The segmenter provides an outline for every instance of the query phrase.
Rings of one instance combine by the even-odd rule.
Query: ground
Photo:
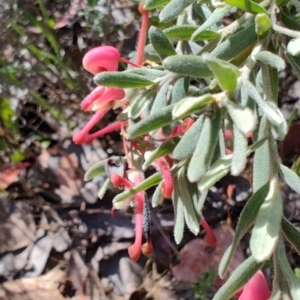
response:
[[[228,176],[210,191],[203,213],[218,237],[218,246],[214,251],[205,244],[202,233],[198,238],[187,232],[182,243],[176,246],[173,236],[173,209],[169,201],[151,211],[154,252],[149,258],[143,257],[136,263],[128,258],[127,248],[132,244],[134,233],[131,212],[117,212],[116,218],[112,218],[110,212],[114,190],[109,191],[101,201],[97,197],[97,192],[105,178],[100,176],[86,183],[83,179],[84,172],[94,163],[111,155],[123,155],[119,133],[114,133],[96,141],[91,145],[77,146],[72,141],[72,134],[82,126],[89,116],[80,110],[80,102],[93,87],[92,78],[80,65],[85,52],[93,46],[107,44],[116,46],[126,58],[134,51],[139,25],[139,16],[136,2],[118,0],[98,1],[94,0],[52,1],[40,0],[10,1],[0,4],[0,87],[2,91],[0,110],[0,228],[0,299],[155,299],[209,299],[223,282],[215,278],[215,270],[223,252],[229,244],[237,218],[250,191],[249,179],[246,173],[239,177]],[[281,108],[287,120],[295,110],[293,121],[300,120],[300,82],[288,67],[281,75],[282,83],[280,90]],[[300,196],[283,187],[286,214],[296,225],[300,224]],[[284,144],[287,155],[286,163],[290,164],[300,148],[294,132]],[[247,238],[239,249],[231,267],[231,271],[242,261],[247,253]],[[291,251],[290,258],[294,268],[300,260]],[[229,200],[227,190],[229,184],[237,187]],[[116,117],[111,113],[99,126]],[[299,125],[294,124],[296,133]],[[190,287],[197,282],[196,287]]]

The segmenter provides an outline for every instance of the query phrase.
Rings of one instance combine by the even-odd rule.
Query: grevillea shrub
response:
[[[300,5],[298,0],[273,0],[256,1],[244,0],[218,0],[206,1],[184,0],[147,0],[139,5],[141,16],[141,26],[135,60],[129,61],[121,57],[119,52],[111,46],[100,46],[87,52],[83,60],[83,65],[92,75],[97,86],[82,102],[82,109],[95,112],[91,119],[83,129],[74,135],[74,143],[90,143],[96,138],[113,131],[119,131],[123,139],[124,157],[113,157],[95,164],[85,175],[86,180],[105,172],[109,177],[98,192],[101,199],[110,181],[121,192],[113,199],[113,211],[134,204],[136,216],[136,240],[129,250],[130,257],[136,261],[141,254],[148,255],[152,252],[149,205],[156,206],[167,198],[172,199],[175,215],[174,238],[177,243],[181,242],[185,228],[197,235],[202,225],[206,232],[206,242],[213,247],[218,242],[201,213],[209,189],[227,174],[237,176],[244,170],[248,156],[253,155],[253,169],[252,196],[248,199],[237,223],[234,239],[220,261],[219,274],[222,279],[226,275],[229,263],[242,237],[250,231],[250,256],[238,267],[215,295],[213,299],[229,299],[236,293],[243,299],[258,299],[255,295],[263,289],[266,300],[270,295],[267,283],[260,271],[268,260],[272,260],[274,268],[271,290],[272,299],[300,299],[300,284],[288,262],[284,245],[286,241],[300,253],[300,232],[283,216],[283,202],[280,191],[283,181],[299,194],[300,182],[298,175],[282,164],[278,154],[279,145],[287,133],[287,123],[278,107],[278,76],[288,62],[296,74],[300,76],[300,26],[299,21]],[[115,122],[94,133],[89,132],[108,111],[117,107],[122,109]],[[154,11],[159,13],[160,27],[148,26],[148,19]],[[146,189],[156,187],[153,196],[147,200]],[[117,72],[119,61],[128,65],[126,70]],[[144,173],[150,167],[155,173],[146,179]]]

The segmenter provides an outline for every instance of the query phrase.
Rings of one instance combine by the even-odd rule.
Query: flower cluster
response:
[[[126,109],[126,97],[125,92],[122,88],[113,87],[97,86],[81,103],[82,110],[95,112],[91,118],[82,129],[73,136],[73,141],[77,144],[90,144],[95,139],[116,130],[121,130],[124,136],[127,121],[116,121],[95,132],[90,133],[94,126],[115,106],[116,102],[123,104],[123,108]],[[102,46],[94,48],[87,52],[83,58],[83,67],[89,72],[94,75],[104,72],[117,72],[118,68],[119,62],[129,64],[136,68],[140,68],[143,63],[144,51],[147,33],[148,19],[148,11],[143,9],[142,1],[138,9],[142,15],[142,23],[137,47],[137,51],[135,63],[122,58],[118,50],[111,46]],[[134,244],[128,249],[129,255],[134,261],[138,260],[141,254],[149,255],[153,249],[150,231],[150,214],[145,197],[145,191],[137,193],[134,197],[122,202],[122,204],[115,203],[111,213],[114,215],[114,210],[132,204],[135,209],[135,231],[136,235]],[[135,186],[144,181],[144,174],[136,170],[132,156],[129,155],[127,142],[123,136],[123,144],[127,162],[118,163],[111,159],[108,160],[106,166],[106,172],[112,184],[117,188],[121,190],[130,190]],[[164,198],[171,198],[173,193],[174,186],[174,182],[171,171],[173,161],[171,156],[167,155],[156,159],[152,164],[155,169],[162,174],[161,192]],[[195,121],[190,117],[183,120],[182,124],[176,125],[168,136],[165,136],[160,129],[154,136],[161,141],[166,141],[181,135],[188,131]],[[146,149],[151,148],[152,136],[148,134],[144,136],[146,144],[150,147],[141,147],[134,141],[130,142],[131,155],[134,149],[146,158],[149,153]],[[206,240],[209,245],[213,247],[216,245],[216,240],[212,231],[203,217],[200,223],[204,228],[207,233]],[[145,243],[142,245],[144,236]]]

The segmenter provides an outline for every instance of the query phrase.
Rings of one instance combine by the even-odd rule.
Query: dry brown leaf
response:
[[[46,274],[42,276],[35,278],[26,278],[18,280],[10,281],[5,282],[0,285],[0,300],[26,300],[31,299],[54,300],[64,300],[69,299],[62,296],[58,289],[60,285],[65,283],[67,277],[64,271],[61,270],[57,267]]]
[[[230,244],[233,238],[234,232],[232,228],[226,225],[223,225],[213,231],[217,239],[217,245],[215,249],[210,248],[204,240],[196,238],[184,246],[180,253],[181,260],[180,263],[172,268],[173,275],[178,281],[187,283],[187,287],[196,282],[201,278],[205,272],[209,272],[211,268],[217,272],[220,261],[223,254]],[[244,260],[244,255],[240,245],[236,251],[234,256],[229,266],[229,274],[239,266]],[[219,278],[215,279],[215,284],[218,288],[226,281]]]
[[[1,173],[0,171],[0,189],[6,189],[9,185],[15,181],[19,174],[22,170],[30,165],[31,164],[27,162],[23,162],[16,165],[5,168]]]

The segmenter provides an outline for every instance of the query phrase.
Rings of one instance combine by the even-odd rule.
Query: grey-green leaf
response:
[[[96,84],[108,87],[129,88],[139,88],[148,86],[154,84],[154,82],[141,75],[125,72],[103,72],[98,74],[94,77],[94,81]]]
[[[192,200],[190,192],[187,187],[188,182],[186,176],[185,172],[185,168],[181,168],[178,173],[178,188],[179,196],[183,204],[183,210],[185,221],[187,225],[187,226],[192,233],[196,235],[199,233],[199,220],[196,215],[194,206],[193,205],[193,200]]]
[[[162,183],[160,183],[156,188],[154,193],[152,197],[151,203],[153,208],[157,206],[162,203],[164,198],[162,194]]]
[[[227,249],[222,258],[219,267],[219,277],[224,278],[230,262],[231,258],[232,258],[238,244],[242,238],[247,232],[254,222],[261,206],[268,194],[269,190],[269,183],[260,188],[257,192],[255,192],[247,202],[239,218],[234,237],[232,243],[228,249]]]
[[[232,155],[230,154],[225,156],[218,159],[209,169],[204,175],[201,179],[198,185],[198,188],[200,191],[202,193],[208,190],[217,182],[226,175],[229,171],[231,165],[232,159]]]
[[[153,47],[163,61],[164,57],[165,58],[169,56],[176,55],[176,52],[171,43],[165,35],[161,30],[153,26],[151,26],[148,32],[149,38],[150,41],[153,46]]]
[[[281,222],[283,210],[282,200],[278,184],[277,179],[273,178],[270,184],[270,189],[268,194],[264,202],[261,206],[259,211],[253,228],[251,237],[250,242],[250,246],[251,252],[253,256],[257,261],[261,262],[265,261],[270,258],[277,244],[280,233]]]
[[[150,132],[151,131],[161,128],[172,123],[173,123],[172,111],[174,106],[175,105],[169,105],[160,111],[147,117],[146,118],[131,126],[129,128],[127,132],[128,136],[128,138],[132,139],[134,138]]]
[[[188,179],[192,182],[198,182],[208,169],[210,165],[218,139],[218,135],[220,127],[221,114],[221,110],[219,108],[212,119],[206,117],[201,132],[196,148],[191,159],[189,163],[188,170],[187,175],[188,173]]]
[[[144,170],[145,170],[152,164],[154,160],[158,158],[169,154],[172,153],[172,152],[178,143],[179,142],[179,138],[175,137],[175,138],[168,140],[156,148],[151,154],[145,161],[142,167],[143,169]]]
[[[98,199],[103,199],[104,196],[110,184],[110,180],[108,177],[99,189],[97,195],[100,198]]]
[[[300,179],[298,175],[293,171],[289,168],[281,164],[280,165],[280,170],[283,178],[286,183],[294,190],[298,193],[300,193]]]
[[[162,179],[162,176],[160,172],[157,172],[144,180],[144,181],[133,188],[129,190],[123,192],[114,197],[113,202],[114,203],[120,202],[130,198],[134,196],[137,193],[148,189],[160,183]]]
[[[275,54],[271,52],[267,51],[262,51],[255,55],[255,58],[259,61],[263,62],[263,63],[275,68],[279,71],[281,71],[285,69],[285,62],[282,58]]]
[[[144,8],[150,10],[161,6],[169,2],[169,0],[145,0]]]
[[[161,22],[166,22],[170,21],[178,16],[184,9],[196,1],[194,0],[171,0],[161,11],[159,15],[159,18]]]
[[[176,55],[168,57],[164,59],[163,64],[166,69],[170,71],[184,76],[188,76],[200,78],[209,78],[213,77],[213,74],[206,65],[201,57],[192,55]]]
[[[133,119],[135,119],[139,117],[143,112],[152,100],[153,98],[153,91],[151,90],[146,90],[137,96],[130,104],[128,108],[128,116]]]
[[[175,148],[173,152],[173,158],[179,160],[183,160],[190,157],[193,153],[196,147],[202,128],[204,120],[204,115],[201,115],[197,120],[183,136]]]
[[[172,112],[174,120],[175,119],[182,119],[194,113],[199,112],[207,107],[208,104],[214,100],[214,98],[211,94],[207,94],[199,97],[190,97],[184,98],[175,105]]]
[[[167,38],[175,40],[190,40],[191,36],[196,29],[198,28],[197,26],[187,25],[174,25],[176,26],[169,27],[163,31]]]
[[[235,176],[239,175],[244,169],[246,164],[247,152],[248,140],[246,136],[239,131],[236,124],[234,124],[233,127],[233,155],[231,169],[231,173],[234,177]]]
[[[184,219],[183,208],[183,204],[180,197],[180,191],[179,189],[178,178],[175,182],[173,194],[172,199],[174,210],[174,223],[175,221],[174,228],[174,238],[176,243],[178,244],[182,241],[184,230]]]
[[[283,216],[281,224],[282,228],[282,231],[286,239],[291,243],[294,248],[298,253],[300,256],[300,233],[298,229],[290,222],[284,217]]]
[[[208,55],[202,55],[204,62],[208,65],[209,69],[213,72],[218,83],[222,90],[227,91],[234,91],[237,85],[237,79],[240,73],[237,67],[233,65],[226,61],[221,60],[213,57],[211,57],[207,54]]]
[[[255,260],[253,256],[249,256],[243,263],[238,266],[225,283],[217,292],[214,297],[213,300],[229,300],[234,294],[237,291],[244,286],[257,271],[263,267],[263,263],[260,263]]]
[[[154,114],[158,112],[162,109],[167,106],[168,98],[168,92],[170,84],[170,81],[167,81],[162,85],[157,93],[152,106],[150,114]]]
[[[99,176],[105,173],[105,167],[107,160],[108,159],[103,159],[105,160],[101,160],[92,165],[86,172],[84,176],[84,181],[88,181],[92,179],[97,176]]]
[[[225,5],[225,6],[218,8],[216,8],[213,12],[201,26],[193,33],[192,38],[193,41],[198,41],[204,31],[210,28],[225,16],[229,11],[231,7],[229,5]]]

